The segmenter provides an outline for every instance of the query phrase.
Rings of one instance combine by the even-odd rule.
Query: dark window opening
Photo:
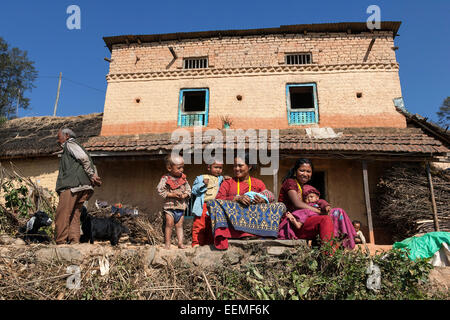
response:
[[[297,87],[291,87],[289,88],[290,98],[290,108],[293,109],[309,109],[314,108],[314,98],[313,87],[311,86],[299,86]]]
[[[184,69],[196,69],[207,68],[208,66],[208,58],[186,58],[188,59],[184,59]]]
[[[307,183],[310,185],[316,188],[320,193],[320,199],[323,199],[329,202],[329,198],[328,200],[327,197],[325,185],[325,172],[323,171],[314,171],[311,180]]]
[[[183,111],[186,112],[205,112],[206,102],[206,92],[204,91],[186,91],[188,92],[183,92]]]
[[[311,53],[305,53],[301,54],[287,54],[286,57],[286,64],[292,65],[301,64],[311,64]]]

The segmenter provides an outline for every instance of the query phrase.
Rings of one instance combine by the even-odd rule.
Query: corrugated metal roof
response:
[[[353,33],[370,32],[367,26],[366,22],[343,22],[339,23],[306,24],[286,25],[279,26],[281,27],[253,29],[227,30],[188,32],[161,34],[133,35],[124,35],[104,37],[102,38],[111,52],[112,46],[118,44],[136,43],[139,41],[144,43],[166,41],[179,41],[183,39],[207,38],[218,37],[233,37],[259,35],[272,34],[286,34],[310,32],[318,32],[322,33],[331,32],[348,32],[349,30]],[[375,31],[392,31],[395,38],[401,23],[400,21],[381,21],[380,28]]]

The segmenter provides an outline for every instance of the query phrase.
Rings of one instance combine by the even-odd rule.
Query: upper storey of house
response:
[[[405,118],[395,110],[394,99],[401,97],[401,92],[394,40],[401,22],[381,22],[381,29],[369,30],[363,22],[282,26],[278,28],[214,31],[145,35],[132,35],[105,37],[104,41],[111,51],[111,58],[102,130],[103,135],[129,134],[155,132],[169,132],[179,127],[188,127],[197,122],[206,127],[222,128],[224,118],[231,119],[233,128],[290,128],[294,126],[345,127],[406,127]]]

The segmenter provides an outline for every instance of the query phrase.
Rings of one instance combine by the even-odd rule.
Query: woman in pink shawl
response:
[[[343,239],[342,243],[344,247],[353,249],[355,245],[354,240],[356,233],[350,220],[344,210],[339,208],[335,208],[331,209],[328,203],[324,200],[316,199],[308,203],[304,199],[304,195],[315,194],[320,196],[320,193],[314,188],[306,184],[312,177],[313,166],[309,159],[299,159],[283,180],[278,201],[286,204],[288,212],[282,217],[279,227],[278,239],[300,239],[315,240],[318,234],[322,242],[327,242],[333,237]]]

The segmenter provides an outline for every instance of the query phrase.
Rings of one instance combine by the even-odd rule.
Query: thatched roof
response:
[[[62,127],[66,126],[72,129],[78,135],[77,139],[91,154],[108,156],[123,155],[159,155],[168,153],[177,144],[171,141],[171,133],[158,134],[152,133],[133,135],[111,136],[100,136],[103,113],[68,117],[34,117],[11,120],[0,126],[0,159],[25,158],[41,156],[49,156],[61,150],[56,142],[57,131]],[[368,157],[388,156],[398,158],[431,159],[448,158],[449,150],[447,137],[448,133],[443,130],[437,131],[417,118],[407,114],[409,128],[335,128],[334,130],[339,136],[319,139],[308,135],[305,129],[285,129],[279,131],[279,151],[286,154],[298,152],[312,156],[330,156],[334,157],[351,155],[353,157],[357,155]],[[203,143],[208,144],[208,140]]]
[[[305,129],[289,129],[279,130],[279,145],[274,147],[285,154],[300,152],[305,155],[328,156],[337,157],[341,155],[361,155],[365,157],[376,156],[387,156],[431,159],[437,156],[446,156],[449,150],[441,141],[424,133],[421,128],[334,128],[334,133],[340,133],[336,137],[320,138],[309,136]],[[171,133],[147,134],[112,136],[97,136],[89,139],[83,144],[89,152],[112,156],[117,155],[159,155],[169,153],[177,143],[171,140]],[[229,134],[222,130],[223,138],[222,145],[224,149],[228,147],[225,137]],[[186,147],[193,148],[194,137],[191,131],[191,138]],[[213,141],[204,136],[203,147]],[[235,148],[238,146],[234,143],[230,147]],[[257,137],[260,130],[256,130]],[[271,142],[268,147],[273,148]],[[244,132],[239,134],[245,136]],[[244,140],[249,141],[248,137]]]
[[[84,143],[89,138],[100,134],[103,113],[92,113],[94,114],[66,117],[54,117],[50,116],[40,117],[27,117],[10,120],[0,125],[0,159],[17,158],[23,158],[43,156],[48,156],[61,150],[56,141],[58,130],[62,127],[67,127],[73,130],[77,134],[77,139],[80,143]]]
[[[412,114],[405,109],[400,108],[396,107],[396,110],[400,113],[405,116],[409,128],[410,127],[417,127],[422,129],[426,134],[435,138],[441,141],[446,147],[450,147],[450,132],[447,127],[445,129],[427,118],[423,117],[418,114]]]

